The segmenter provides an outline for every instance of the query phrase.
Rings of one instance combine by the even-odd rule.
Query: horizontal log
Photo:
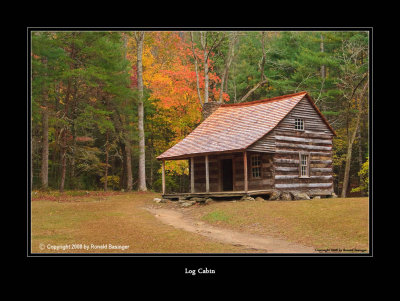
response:
[[[332,168],[310,168],[310,171],[313,172],[332,172]]]
[[[299,151],[283,150],[278,149],[277,151],[276,149],[276,153],[279,154],[297,155],[299,154]],[[310,155],[313,156],[329,156],[332,154],[329,152],[310,152]]]
[[[332,160],[317,160],[311,159],[310,162],[312,165],[313,163],[320,164],[332,164]]]
[[[275,179],[295,179],[299,178],[299,175],[275,175]],[[327,175],[329,176],[311,176],[310,179],[317,179],[324,180],[328,180],[333,178],[332,175]]]
[[[312,168],[331,168],[330,164],[319,164],[311,163],[310,166]]]
[[[271,147],[266,147],[262,145],[258,145],[255,147],[249,147],[248,150],[251,151],[256,151],[262,153],[268,153],[268,154],[276,152],[275,151],[275,146]]]
[[[280,135],[287,136],[287,135],[299,137],[313,138],[328,139],[332,139],[333,135],[331,134],[326,134],[325,132],[307,131],[309,130],[301,131],[296,131],[292,129],[290,130],[274,130],[275,135]]]
[[[302,142],[309,143],[329,144],[330,146],[332,143],[333,142],[329,139],[324,140],[320,139],[316,139],[299,137],[283,136],[277,135],[275,136],[277,140],[286,141]]]
[[[298,167],[276,167],[275,170],[278,171],[297,171],[299,170]]]
[[[307,114],[312,114],[312,110],[299,110],[298,114],[292,114],[292,117],[297,118],[303,118],[307,121],[313,120],[314,121],[318,122],[318,124],[321,124],[323,122],[320,116],[316,115],[313,116],[309,115],[305,117],[304,115]]]
[[[309,145],[299,144],[283,143],[277,142],[276,145],[277,149],[278,147],[285,148],[294,148],[298,149],[315,150],[325,150],[329,151],[333,149],[332,148],[331,146],[323,146]]]
[[[331,187],[332,185],[332,183],[293,183],[289,184],[275,184],[275,187],[279,189],[280,188],[300,188],[305,187],[303,188],[316,187]]]
[[[288,163],[299,164],[299,160],[291,159],[280,159],[278,158],[274,160],[276,164],[277,163]]]

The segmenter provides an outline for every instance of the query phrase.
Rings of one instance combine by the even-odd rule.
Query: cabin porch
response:
[[[253,190],[245,192],[246,191],[229,191],[217,192],[213,192],[183,193],[179,193],[163,194],[162,198],[174,200],[175,199],[183,198],[187,199],[195,197],[206,198],[225,198],[240,197],[248,195],[249,196],[263,196],[268,195],[268,196],[274,191],[271,189],[267,190]]]
[[[166,192],[165,181],[165,159],[162,163],[162,193],[164,198],[175,199],[182,197],[212,197],[216,198],[231,197],[236,197],[246,195],[267,195],[271,193],[273,189],[274,180],[273,171],[273,153],[246,151],[238,151],[240,152],[222,153],[216,153],[192,156],[189,158],[175,158],[175,160],[188,160],[190,183],[187,192],[181,193]]]

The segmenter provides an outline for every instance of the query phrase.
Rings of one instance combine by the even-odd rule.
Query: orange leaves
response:
[[[169,137],[168,143],[173,144],[181,140],[193,130],[199,123],[201,119],[201,106],[197,91],[197,80],[193,55],[190,42],[188,43],[181,38],[178,32],[146,32],[143,53],[143,75],[144,85],[150,92],[149,100],[153,103],[157,111],[153,118],[158,119],[157,122],[162,123],[173,133],[173,137]],[[131,64],[131,79],[132,87],[137,87],[136,70],[136,42],[134,36],[128,38],[128,52],[127,57]],[[210,97],[216,100],[219,99],[219,89],[215,88],[220,86],[221,80],[212,70],[213,61],[209,59],[209,67]],[[204,94],[204,70],[201,70],[202,64],[200,63],[198,73],[201,94]],[[166,167],[182,175],[186,166],[177,163]],[[204,59],[204,53],[198,49],[194,49],[199,61],[200,62]],[[158,152],[165,151],[166,145],[161,144],[156,146]],[[229,101],[229,97],[225,92],[223,96],[225,101]]]

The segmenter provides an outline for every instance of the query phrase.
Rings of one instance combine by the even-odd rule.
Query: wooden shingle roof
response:
[[[222,105],[205,120],[185,138],[157,157],[157,159],[176,159],[185,158],[199,154],[208,154],[226,152],[242,151],[261,138],[276,127],[281,120],[306,96],[331,130],[335,134],[323,115],[322,115],[306,92],[300,92],[298,93],[245,103],[229,104]]]

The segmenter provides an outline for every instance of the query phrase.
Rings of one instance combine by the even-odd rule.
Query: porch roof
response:
[[[227,152],[243,151],[248,147],[261,138],[277,126],[280,121],[293,109],[305,95],[315,107],[313,102],[306,92],[301,92],[294,94],[286,95],[272,98],[244,103],[222,105],[187,136],[182,140],[156,158],[159,159],[173,159],[186,158],[191,156]],[[317,108],[318,113],[326,120]]]

